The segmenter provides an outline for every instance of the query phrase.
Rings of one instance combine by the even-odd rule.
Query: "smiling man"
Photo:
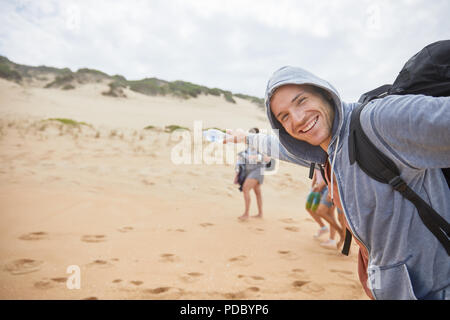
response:
[[[450,258],[445,249],[419,218],[416,207],[389,185],[378,182],[370,177],[356,164],[350,164],[348,139],[351,112],[360,104],[342,102],[337,91],[331,84],[301,68],[285,67],[275,72],[268,83],[265,98],[268,118],[277,135],[246,135],[242,133],[233,133],[225,142],[246,142],[265,154],[308,167],[313,163],[323,166],[334,204],[345,214],[345,225],[351,232],[360,248],[358,263],[358,271],[361,282],[368,296],[375,299],[450,299]],[[390,157],[399,169],[403,179],[421,198],[426,200],[446,221],[450,221],[450,191],[440,168],[450,167],[450,97],[437,98],[421,95],[393,95],[371,101],[361,112],[361,124],[366,135],[375,146]],[[277,147],[280,152],[271,154]]]

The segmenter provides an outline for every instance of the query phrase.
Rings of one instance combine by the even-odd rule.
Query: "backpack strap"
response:
[[[322,178],[328,187],[328,183],[326,178],[324,169],[322,165],[319,165],[319,167],[321,174]]]
[[[343,247],[341,253],[347,256],[349,255],[350,247],[352,239],[352,234],[346,227],[346,230],[344,242]]]
[[[310,165],[309,175],[309,179],[313,179],[314,172],[315,168],[315,164],[313,161]]]
[[[360,113],[367,103],[364,103],[353,110],[351,117],[349,141],[349,156],[351,164],[357,163],[364,172],[372,178],[384,184],[389,184],[404,197],[414,204],[422,221],[429,230],[440,242],[444,247],[450,257],[450,224],[443,218],[418,195],[401,179],[399,170],[394,162],[376,148],[363,131],[360,120]]]

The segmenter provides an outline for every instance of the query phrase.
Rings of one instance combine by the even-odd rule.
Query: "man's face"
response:
[[[276,90],[271,99],[271,111],[276,118],[282,125],[289,135],[299,140],[301,140],[315,146],[321,146],[326,152],[331,139],[332,129],[332,125],[334,117],[334,110],[329,101],[310,86],[306,85],[285,85]]]

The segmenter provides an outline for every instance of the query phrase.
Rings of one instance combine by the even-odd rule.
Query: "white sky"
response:
[[[346,101],[356,100],[360,94],[380,85],[392,82],[407,59],[427,44],[441,39],[450,39],[450,0],[328,0],[277,0],[273,1],[259,0],[199,0],[185,1],[177,0],[149,1],[129,0],[125,1],[99,0],[62,1],[50,0],[29,1],[25,0],[12,1],[0,0],[0,54],[15,62],[23,64],[68,67],[74,71],[83,67],[94,68],[112,75],[120,74],[129,79],[155,77],[166,80],[183,80],[212,87],[263,97],[268,78],[277,69],[286,65],[300,66],[331,82]]]

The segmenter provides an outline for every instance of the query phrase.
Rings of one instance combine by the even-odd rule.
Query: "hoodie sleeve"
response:
[[[403,96],[389,96],[380,100],[375,100],[362,111],[361,118],[363,129],[371,128],[365,133],[369,135],[374,134],[387,150],[402,163],[414,169],[441,168],[450,167],[450,97],[433,97],[421,95],[407,95]]]
[[[310,163],[302,159],[299,159],[294,156],[288,151],[285,148],[280,142],[277,136],[273,135],[261,134],[250,134],[248,137],[249,145],[255,149],[260,153],[268,156],[272,158],[276,158],[283,161],[289,162],[307,167],[309,167]]]

